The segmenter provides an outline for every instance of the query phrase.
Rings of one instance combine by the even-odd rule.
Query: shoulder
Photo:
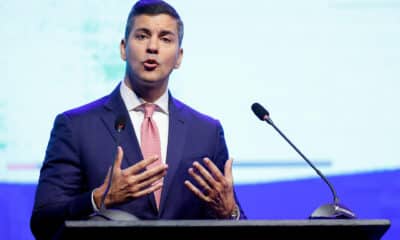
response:
[[[99,98],[96,100],[89,102],[85,104],[65,111],[59,114],[58,117],[61,117],[71,119],[90,119],[94,117],[98,118],[98,116],[106,114],[106,112],[110,112],[111,110],[119,112],[120,111],[126,110],[122,99],[119,90],[120,85],[116,85],[118,86],[109,94]]]
[[[104,107],[107,102],[108,102],[109,97],[108,95],[102,97],[98,99],[80,106],[67,110],[60,114],[70,118],[83,117],[92,115],[96,115],[101,112],[104,111]]]
[[[185,116],[189,121],[193,121],[197,123],[209,124],[214,125],[221,125],[219,120],[209,115],[199,111],[190,106],[175,98],[172,98],[172,102],[175,108]]]
[[[97,119],[100,119],[99,116],[103,115],[105,110],[105,106],[110,96],[105,96],[93,101],[71,109],[61,112],[55,117],[54,122],[54,129],[65,128],[63,127],[70,128],[74,128],[81,125],[88,126],[92,125],[97,122]]]

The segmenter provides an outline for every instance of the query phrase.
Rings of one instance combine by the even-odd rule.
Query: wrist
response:
[[[237,204],[235,204],[233,209],[230,213],[229,218],[231,220],[239,220],[240,218],[240,210]]]
[[[95,190],[94,188],[93,195],[93,199],[95,204],[98,210],[99,209],[101,208],[101,199],[102,201],[103,194],[100,188],[96,188]]]

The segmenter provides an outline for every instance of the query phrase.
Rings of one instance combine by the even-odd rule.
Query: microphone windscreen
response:
[[[116,119],[115,124],[114,126],[117,131],[122,131],[125,127],[126,123],[126,119],[125,115],[119,115]]]
[[[254,113],[260,120],[264,121],[266,116],[269,117],[269,113],[263,106],[258,103],[253,103],[251,107],[251,108]]]

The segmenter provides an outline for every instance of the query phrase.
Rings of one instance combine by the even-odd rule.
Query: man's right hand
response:
[[[116,158],[114,165],[112,183],[109,191],[105,199],[104,204],[106,207],[121,203],[144,196],[161,188],[163,184],[161,180],[166,174],[168,166],[165,164],[158,165],[152,168],[148,168],[150,164],[158,160],[158,155],[141,161],[125,169],[121,169],[121,165],[123,157],[123,150],[119,145]],[[101,207],[101,200],[108,184],[111,173],[109,170],[104,182],[101,186],[95,189],[93,193],[95,203],[98,209]]]

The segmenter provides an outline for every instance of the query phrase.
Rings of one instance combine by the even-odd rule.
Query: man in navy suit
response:
[[[37,238],[43,239],[55,236],[65,220],[86,219],[103,207],[119,209],[142,219],[246,219],[235,193],[232,175],[232,159],[228,159],[228,152],[224,137],[223,129],[219,121],[196,111],[173,97],[168,90],[168,83],[171,72],[180,66],[183,55],[181,45],[183,37],[183,24],[180,17],[173,7],[162,1],[138,1],[129,13],[125,31],[125,37],[121,40],[120,49],[121,58],[126,62],[125,77],[111,94],[91,103],[58,115],[55,120],[39,179],[31,222],[31,230]],[[160,154],[144,158],[141,149],[140,127],[144,117],[143,104],[155,104],[155,111],[152,118],[158,127],[160,139]],[[124,131],[118,132],[114,126],[118,116],[128,116]],[[160,204],[156,204],[154,192],[161,190]],[[105,194],[111,175],[113,179],[107,195]],[[161,162],[154,167],[150,167],[156,161]],[[114,163],[112,175],[109,167]]]

